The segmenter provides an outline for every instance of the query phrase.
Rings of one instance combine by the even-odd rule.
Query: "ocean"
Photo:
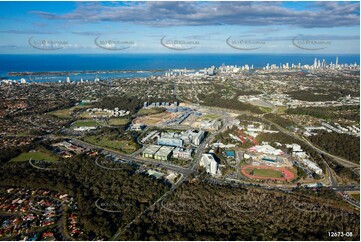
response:
[[[319,54],[316,53],[312,54],[180,54],[175,54],[73,54],[15,55],[0,55],[0,77],[19,80],[22,77],[14,77],[8,76],[8,72],[43,72],[58,71],[62,72],[71,71],[106,71],[119,70],[126,71],[131,70],[135,71],[146,70],[159,70],[155,73],[151,72],[139,72],[91,74],[77,74],[75,79],[93,79],[96,74],[99,78],[126,77],[145,77],[151,75],[161,75],[165,70],[181,68],[196,69],[209,67],[213,65],[217,67],[223,64],[228,65],[236,65],[241,66],[247,64],[256,68],[265,67],[267,63],[271,64],[290,63],[288,65],[301,63],[301,65],[307,64],[312,65],[315,57],[320,60],[325,59],[327,63],[335,62],[337,55],[339,60],[339,64],[346,64],[360,63],[360,54],[351,55]],[[64,80],[56,76],[51,81]],[[42,81],[43,77],[37,80]]]

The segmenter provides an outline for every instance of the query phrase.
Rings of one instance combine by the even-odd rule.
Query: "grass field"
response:
[[[137,150],[137,146],[133,141],[125,140],[111,140],[107,137],[101,136],[103,137],[89,136],[84,138],[85,141],[99,146],[121,151],[125,153],[132,153]]]
[[[256,169],[248,168],[250,169],[246,169],[246,171],[249,175],[251,171],[254,170],[254,171],[253,175],[256,176],[268,177],[273,178],[282,178],[282,172],[277,170],[265,169]]]
[[[353,193],[349,194],[351,197],[358,201],[360,200],[360,193]]]
[[[77,109],[78,109],[84,108],[91,105],[85,104],[81,104],[67,109],[64,109],[52,111],[46,114],[54,116],[61,118],[71,118],[71,114]]]
[[[124,125],[128,123],[128,119],[126,118],[111,118],[109,121],[109,125],[116,126],[120,125]]]
[[[272,108],[266,107],[259,107],[259,109],[266,113],[273,111],[272,110]]]
[[[138,113],[140,115],[145,115],[156,114],[164,112],[166,110],[163,108],[151,108],[147,109],[143,108],[139,110]]]
[[[23,153],[16,157],[10,160],[15,162],[20,161],[28,161],[31,157],[32,159],[33,160],[43,160],[55,162],[58,160],[55,157],[43,152],[37,151],[35,152],[31,152]]]
[[[218,114],[206,114],[204,115],[199,118],[199,121],[207,120],[211,120],[220,118],[222,116]]]
[[[71,118],[72,109],[70,108],[71,109],[66,109],[58,110],[47,113],[47,114],[61,118]]]
[[[74,127],[86,127],[95,126],[99,126],[99,123],[95,122],[97,121],[91,120],[79,120],[75,121],[72,125]]]

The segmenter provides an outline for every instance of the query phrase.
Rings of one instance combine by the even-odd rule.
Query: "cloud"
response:
[[[236,36],[232,36],[232,37],[237,38],[242,38],[255,40],[272,41],[292,41],[293,39],[306,40],[328,40],[332,41],[343,40],[359,40],[361,36],[355,35],[351,36],[335,35],[306,35],[302,34],[290,36],[272,36],[262,35],[264,36],[257,35],[253,35],[241,34]]]
[[[106,32],[90,31],[72,31],[73,34],[87,36],[92,36],[109,35],[126,34],[132,33],[134,32],[128,31],[116,31]]]
[[[73,34],[87,36],[95,36],[102,35],[105,33],[94,31],[72,31]]]
[[[7,45],[0,45],[0,48],[11,49],[18,49],[22,47],[18,45],[9,44]]]
[[[98,2],[84,3],[79,2],[75,10],[71,12],[63,14],[58,14],[41,11],[30,12],[48,20],[60,20],[80,22],[124,22],[162,27],[173,26],[204,26],[227,25],[255,26],[286,25],[308,28],[324,27],[325,28],[345,26],[359,26],[359,16],[360,6],[358,2],[312,2],[307,10],[299,10],[285,7],[279,2],[138,2],[115,4],[104,4]]]
[[[28,34],[26,35],[33,34],[40,34],[38,35],[45,34],[43,35],[50,34],[54,34],[59,32],[53,31],[49,31],[33,30],[0,30],[0,33],[11,34]]]

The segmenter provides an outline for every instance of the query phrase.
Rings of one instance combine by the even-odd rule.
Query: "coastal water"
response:
[[[343,55],[319,54],[315,53],[313,54],[212,54],[102,54],[52,55],[48,54],[40,55],[0,55],[0,77],[18,80],[22,77],[12,77],[7,74],[10,72],[46,72],[57,71],[62,72],[73,71],[110,71],[114,70],[125,71],[133,70],[131,72],[101,73],[84,73],[73,75],[76,80],[83,79],[93,80],[96,76],[102,79],[106,79],[116,77],[143,77],[162,74],[165,70],[178,68],[197,69],[209,67],[213,65],[217,67],[223,64],[228,65],[236,65],[241,66],[247,64],[256,68],[264,67],[268,64],[281,64],[290,63],[288,65],[301,63],[301,65],[307,64],[312,65],[315,58],[322,60],[325,59],[327,63],[335,62],[337,55],[339,60],[339,64],[351,64],[355,63],[359,64],[360,60],[360,55]],[[42,77],[33,76],[34,81],[52,81],[65,80],[63,75],[57,76],[47,77],[46,80]],[[158,72],[135,72],[142,70],[158,70]]]

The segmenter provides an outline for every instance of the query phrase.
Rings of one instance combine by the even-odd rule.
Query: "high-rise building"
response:
[[[322,64],[322,68],[326,68],[326,63],[325,59],[323,59]]]
[[[218,173],[218,164],[216,160],[214,158],[212,154],[203,154],[202,156],[200,165],[204,167],[205,167],[207,172],[213,175],[217,175]]]
[[[337,69],[338,66],[338,55],[336,58],[336,62],[335,63]]]

